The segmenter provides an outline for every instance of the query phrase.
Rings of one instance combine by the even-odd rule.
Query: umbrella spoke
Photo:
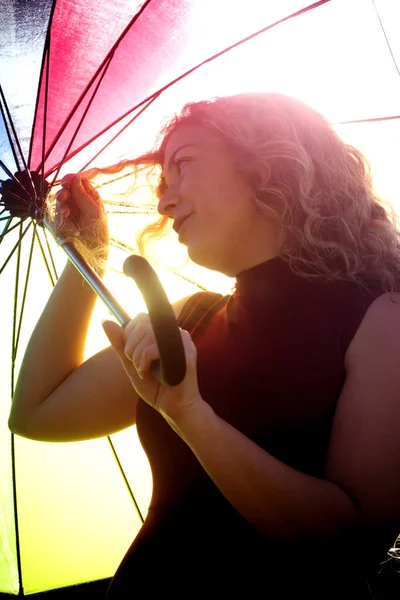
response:
[[[20,157],[17,155],[13,137],[12,136],[11,116],[8,108],[6,102],[2,87],[0,84],[0,109],[9,143],[14,159],[17,170],[21,170]]]
[[[4,162],[0,160],[0,166],[8,176],[8,177],[12,179],[16,182],[18,182],[18,181],[13,174],[7,167]]]
[[[118,239],[111,237],[110,240],[110,244],[114,247],[124,251],[128,251],[132,253],[136,251],[136,249]]]
[[[104,76],[104,73],[108,67],[116,49],[125,36],[152,0],[146,0],[143,4],[140,9],[127,26],[118,39],[109,51],[83,91],[68,115],[64,121],[62,126],[50,145],[45,155],[45,160],[47,160],[55,146],[82,102],[97,78],[101,73],[101,80]],[[44,162],[42,162],[38,169],[39,170],[44,169]],[[97,90],[97,85],[94,96]],[[79,129],[81,122],[78,127]]]
[[[206,287],[202,285],[197,281],[196,281],[174,269],[167,266],[166,270],[167,270],[175,275],[181,279],[195,286],[203,291],[209,291],[209,288]]]
[[[12,216],[8,218],[8,222],[6,226],[4,227],[1,235],[0,236],[0,244],[5,237],[5,236],[17,227],[19,226],[19,222],[14,225],[14,226],[10,228],[8,227],[11,222],[12,222],[13,218]]]
[[[155,215],[155,212],[150,210],[141,209],[137,209],[137,210],[124,211],[114,210],[107,210],[107,214],[112,214],[125,215],[136,216],[141,215],[139,216],[150,215]]]
[[[32,223],[32,221],[31,221],[20,236],[19,239],[11,251],[9,255],[6,260],[0,268],[0,275],[1,275],[6,266],[13,256],[16,250],[17,250],[30,227],[31,227]],[[14,229],[20,225],[22,229],[22,221],[19,222],[21,223],[18,223],[4,233],[0,236],[0,243],[4,237],[7,233],[9,233]]]
[[[10,224],[12,221],[12,217],[4,217],[0,219],[3,220],[7,220],[7,223],[3,229],[3,231],[1,235],[0,236],[0,245],[5,237],[5,236],[8,231],[8,228]]]
[[[12,496],[13,509],[16,543],[16,555],[17,565],[18,581],[22,583],[23,579],[22,571],[21,550],[20,539],[19,514],[17,502],[16,462],[15,445],[15,435],[11,432],[11,466],[12,488],[13,491]],[[14,382],[15,376],[14,367],[11,370],[11,399],[14,394]],[[21,584],[21,591],[23,589]]]
[[[53,253],[50,247],[47,232],[47,231],[44,227],[43,231],[46,243],[46,245],[50,258],[51,263],[54,271],[54,276],[56,281],[58,281],[59,276],[57,270],[54,260],[53,255]],[[52,278],[50,272],[49,274],[53,285],[55,285],[54,281]],[[38,233],[37,235],[38,239],[38,240],[40,244],[40,239]]]
[[[25,191],[25,195],[29,197],[31,196],[31,193],[27,190],[22,181],[15,176],[0,159],[0,167],[17,186],[22,190],[22,195]],[[37,199],[36,190],[32,178],[30,171],[24,171],[28,176],[28,180],[34,189],[35,203]],[[12,190],[7,190],[7,195],[12,196],[18,200],[22,200],[22,196],[18,196],[11,191]],[[1,186],[0,189],[1,192]],[[1,199],[1,193],[0,196]],[[1,205],[1,200],[0,203]]]
[[[122,476],[127,488],[133,503],[141,521],[143,524],[144,519],[131,487],[122,466],[112,441],[109,435],[107,438],[111,448],[114,457],[117,463],[120,472]]]
[[[203,291],[208,291],[208,288],[202,285],[197,281],[194,280],[188,276],[180,272],[175,269],[169,267],[165,267],[167,271],[171,272],[172,274]],[[131,253],[136,253],[137,249],[115,238],[110,238],[110,245],[117,249],[124,251],[128,251]]]
[[[51,29],[49,28],[46,38],[45,47],[44,59],[46,62],[45,89],[44,106],[43,132],[42,139],[42,163],[44,166],[45,154],[46,135],[47,129],[47,122],[48,100],[49,77],[50,59],[50,33]],[[40,180],[40,197],[44,196],[43,195],[44,183],[45,177],[44,172],[44,168],[39,171],[41,173]]]
[[[198,64],[170,82],[158,90],[149,97],[137,104],[134,108],[127,112],[121,117],[116,122],[129,114],[147,101],[156,94],[159,96],[166,90],[189,75],[197,70],[204,65],[213,61],[235,48],[240,46],[271,29],[289,20],[297,17],[330,2],[330,0],[320,0],[310,5],[303,8],[261,29],[231,45]]]
[[[19,289],[20,273],[21,251],[21,244],[19,245],[18,250],[16,268],[15,288],[14,297],[13,323],[12,340],[12,367],[14,371],[21,329],[25,305],[27,290],[31,267],[36,229],[37,225],[34,224],[27,269],[20,313],[18,325],[18,330],[16,330],[18,297]],[[20,225],[22,230],[22,222]]]
[[[35,227],[35,232],[37,241],[42,254],[43,260],[51,281],[52,286],[54,287],[58,278],[54,261],[50,248],[48,244],[48,240],[46,236],[46,239],[47,245],[50,255],[50,260],[52,264],[53,268],[55,272],[55,278],[54,280],[53,275],[51,272],[49,262],[44,249],[38,233]]]
[[[36,200],[36,190],[34,185],[26,162],[19,141],[7,103],[1,85],[0,86],[0,107],[7,133],[18,171],[25,171],[28,176],[28,180],[30,184],[31,188],[30,192]],[[21,184],[21,185],[28,194],[28,190]],[[18,150],[19,157],[18,158],[16,150]],[[1,167],[4,169],[3,162]]]
[[[363,119],[359,119],[342,121],[332,123],[333,126],[342,125],[361,123],[368,123],[384,121],[396,120],[400,119],[400,115],[392,115],[394,116],[379,117]]]
[[[11,191],[7,191],[7,195],[12,197],[19,201],[21,200],[21,196],[18,195]],[[7,207],[10,207],[15,208],[19,207],[19,203],[13,204],[11,204],[7,202]],[[0,201],[0,206],[5,206],[6,204],[4,200],[2,198]],[[6,208],[3,209],[6,210]],[[1,195],[0,197],[1,199]]]
[[[105,65],[102,73],[89,101],[87,106],[84,111],[82,116],[70,140],[66,150],[62,159],[60,162],[55,174],[52,185],[54,185],[55,180],[56,180],[61,167],[65,161],[69,151],[72,146],[84,120],[91,106],[93,101],[107,71],[109,65],[111,61],[111,56]],[[47,152],[47,157],[49,154]]]
[[[164,89],[149,96],[146,100],[142,101],[131,109],[115,120],[97,134],[90,139],[84,144],[72,152],[62,160],[65,162],[69,160],[104,134],[133,112],[144,105],[144,108],[133,117],[116,135],[113,141],[145,111],[160,95]],[[47,177],[54,171],[54,169],[59,167],[63,163],[58,163],[48,172],[44,175]],[[86,169],[89,164],[98,156],[96,154],[81,170]],[[99,152],[101,152],[108,146],[106,146]]]
[[[141,210],[144,208],[143,204],[139,204],[131,203],[128,201],[120,201],[108,200],[104,200],[104,205],[106,205],[112,207],[127,207],[132,208],[137,210]],[[145,209],[151,213],[155,213],[157,212],[155,206],[154,208],[150,206],[146,206]],[[98,186],[97,190],[98,189],[103,186]]]
[[[375,0],[371,0],[381,27],[390,54],[398,75],[400,76],[400,68],[396,60],[390,43],[385,29],[383,23],[376,5]]]
[[[7,204],[7,207],[16,209],[19,208],[23,199],[21,195],[18,195],[11,190],[7,190],[7,197],[11,197],[16,199],[18,202],[14,204],[12,204],[7,201],[7,203],[2,199],[1,194],[0,196],[1,200],[0,201],[0,205],[4,206]],[[13,181],[15,181],[17,185],[23,188],[23,187],[17,179],[13,176],[12,175]]]
[[[30,195],[30,194],[23,184],[7,167],[4,163],[4,162],[0,160],[0,167],[16,185],[28,195]],[[12,196],[19,200],[23,199],[22,198],[11,191],[7,190],[7,194],[8,196]],[[29,179],[32,185],[33,185],[32,179],[30,173],[29,174]],[[35,191],[35,198],[36,196],[36,189]],[[1,205],[1,200],[0,203]]]
[[[132,125],[141,114],[158,98],[159,94],[155,94],[143,107],[130,121],[126,124],[95,154],[79,171],[84,171],[97,157],[113,142],[131,125]],[[101,136],[105,132],[109,130],[112,127],[110,126],[105,129],[96,136],[83,145],[69,156],[67,160],[86,147],[93,141]]]
[[[70,145],[62,160],[57,166],[57,175],[63,163],[70,159],[85,147],[125,118],[144,105],[144,109],[139,114],[151,105],[154,100],[161,96],[162,93],[206,64],[211,62],[235,48],[249,41],[282,23],[306,13],[323,5],[331,0],[320,0],[310,5],[291,14],[265,27],[242,39],[201,62],[170,82],[137,104],[111,123],[97,135],[69,155],[67,155]],[[62,130],[61,129],[51,149],[58,140]],[[53,169],[44,175],[47,177],[53,172]],[[117,137],[123,132],[124,128],[115,136]],[[82,123],[84,116],[78,126],[78,130]],[[76,105],[72,111],[76,111]],[[48,151],[46,158],[50,155]],[[56,178],[56,176],[53,181],[53,186]],[[94,160],[95,156],[88,164]],[[90,85],[94,82],[92,79]],[[133,119],[127,126],[133,122]],[[82,100],[83,96],[79,99]]]
[[[133,174],[129,172],[130,173],[126,173],[113,178],[106,181],[97,186],[97,188],[99,188],[109,185],[126,178],[131,176]]]
[[[19,528],[19,513],[17,503],[16,458],[15,453],[15,438],[14,434],[11,434],[11,461],[12,467],[11,471],[12,475],[13,502],[14,508],[14,521],[16,536],[16,556],[17,562],[18,580],[22,583],[22,567]],[[14,297],[13,320],[11,358],[11,376],[10,381],[11,389],[10,391],[12,400],[14,396],[16,375],[15,377],[15,360],[16,354],[15,350],[16,328],[17,300],[18,296],[17,293],[18,289],[19,269],[21,250],[21,244],[18,242],[18,253],[16,279],[16,293]],[[20,236],[20,240],[23,238],[27,230],[26,228],[24,235]],[[19,225],[22,231],[22,220]],[[13,250],[10,256],[15,252]],[[1,274],[4,267],[0,271]]]
[[[34,223],[32,238],[29,255],[22,301],[18,325],[18,330],[15,335],[15,327],[13,327],[13,365],[16,358],[22,325],[28,287],[28,283],[30,280],[34,245],[35,239],[36,239],[40,247],[45,265],[49,274],[50,279],[54,288],[56,282],[55,281],[50,270],[48,260],[46,256],[38,233],[37,224]],[[16,312],[18,296],[18,291],[20,275],[20,250],[18,250],[16,281],[14,311],[14,324],[16,321]],[[58,279],[54,262],[50,247],[49,248],[47,236],[45,232],[45,237],[49,252],[52,265],[56,275],[56,279]]]

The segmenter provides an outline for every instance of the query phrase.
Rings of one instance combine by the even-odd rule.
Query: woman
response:
[[[15,433],[38,440],[75,440],[107,435],[135,423],[153,471],[153,496],[145,523],[119,567],[107,592],[110,599],[167,591],[181,598],[209,595],[288,598],[297,593],[312,598],[369,598],[368,581],[399,532],[400,397],[400,257],[398,232],[375,197],[362,155],[339,139],[321,115],[291,98],[273,94],[247,94],[190,104],[165,128],[158,148],[131,165],[162,165],[158,208],[162,217],[159,229],[170,221],[193,262],[236,278],[236,290],[229,296],[200,293],[175,305],[188,365],[185,381],[175,387],[162,386],[151,377],[150,368],[158,353],[148,315],[138,314],[124,329],[109,320],[103,326],[112,346],[83,362],[84,342],[95,299],[72,266],[67,265],[32,336],[21,369],[9,423]],[[100,202],[78,176],[67,176],[57,200],[68,220],[64,230],[72,233],[70,211],[74,208],[81,241],[92,251],[106,252],[108,232]],[[70,318],[65,326],[59,317],[67,306]]]

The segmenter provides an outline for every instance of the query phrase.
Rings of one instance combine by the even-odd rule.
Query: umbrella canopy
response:
[[[395,30],[400,14],[398,0],[323,0],[313,3],[302,0],[148,0],[142,3],[135,0],[36,0],[32,2],[0,0],[0,179],[5,187],[15,173],[28,170],[40,174],[36,198],[28,179],[24,185],[37,208],[48,185],[54,193],[63,174],[108,165],[150,149],[162,123],[187,101],[247,91],[273,91],[293,95],[325,114],[345,140],[363,150],[370,159],[375,187],[382,197],[395,204],[400,202],[400,188],[398,179],[400,82],[399,72],[400,46]],[[36,213],[17,198],[12,208],[0,199],[1,364],[0,395],[0,592],[25,595],[111,577],[144,519],[151,494],[151,476],[134,427],[107,438],[73,443],[39,443],[10,434],[7,423],[14,388],[25,347],[67,257],[45,229],[37,226]],[[125,256],[135,251],[135,233],[156,216],[154,201],[141,190],[129,199],[117,200],[124,183],[104,180],[103,196],[109,216],[112,248],[105,283],[131,317],[146,306],[132,281],[121,274]],[[175,238],[171,236],[153,250],[152,260],[171,301],[204,287],[229,294],[233,281],[185,261]],[[85,352],[87,358],[108,345],[99,320],[109,316],[106,307],[99,301],[93,316]]]

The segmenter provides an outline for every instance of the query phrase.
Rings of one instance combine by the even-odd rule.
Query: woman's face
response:
[[[182,125],[170,136],[165,149],[163,171],[167,189],[159,203],[158,209],[161,214],[166,215],[174,220],[174,228],[179,236],[179,241],[187,246],[190,258],[196,263],[233,277],[242,271],[277,255],[277,227],[257,210],[254,200],[255,191],[235,167],[233,158],[220,137],[215,133],[199,126],[191,125]]]

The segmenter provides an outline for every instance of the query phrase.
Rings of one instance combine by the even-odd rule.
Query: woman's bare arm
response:
[[[90,439],[108,435],[134,424],[138,397],[129,380],[114,349],[110,345],[84,362],[85,341],[97,297],[72,264],[68,263],[57,284],[35,328],[27,347],[19,374],[8,423],[11,431],[21,436],[41,441],[62,442]],[[184,298],[173,305],[177,317],[188,298]]]
[[[400,520],[400,487],[398,474],[400,466],[400,293],[394,303],[388,293],[374,301],[367,313],[347,352],[346,361],[347,376],[336,410],[324,480],[316,478],[293,469],[270,455],[218,416],[206,402],[197,403],[192,411],[188,410],[171,424],[193,451],[204,468],[224,495],[241,514],[258,529],[269,534],[290,539],[306,534],[320,536],[337,534],[342,528],[382,524],[397,525]]]

